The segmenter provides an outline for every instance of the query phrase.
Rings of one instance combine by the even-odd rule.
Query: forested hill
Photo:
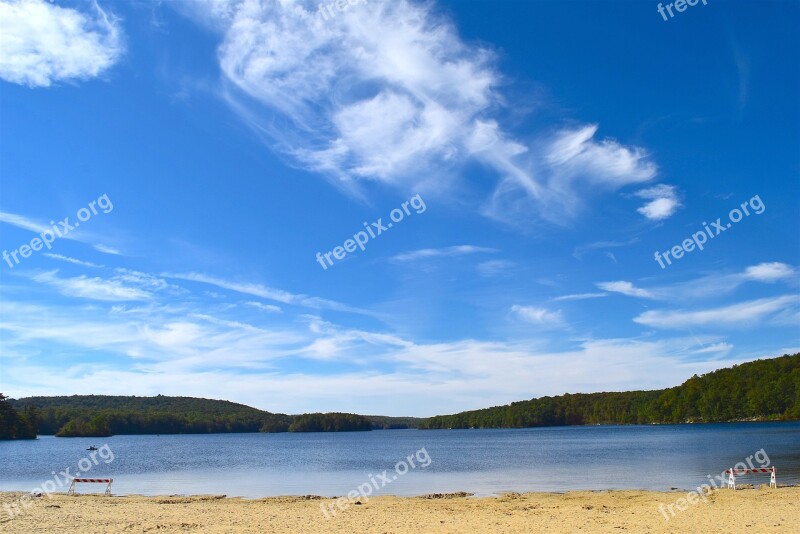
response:
[[[583,394],[568,394],[516,402],[509,405],[434,417],[420,423],[420,428],[436,429],[447,428],[510,428],[594,424],[636,424],[737,421],[742,420],[800,420],[800,353],[772,359],[759,360],[719,370],[700,376],[694,376],[679,386],[663,390]]]
[[[107,436],[117,434],[150,434],[287,431],[292,419],[285,414],[274,414],[233,402],[200,398],[159,396],[151,397],[91,395],[31,397],[11,401],[16,408],[34,406],[38,416],[38,430],[40,434],[54,434],[60,436]]]
[[[298,416],[271,413],[233,402],[200,398],[159,396],[151,397],[90,395],[77,396],[31,397],[11,401],[11,406],[17,409],[33,410],[37,418],[39,434],[53,434],[63,437],[86,436],[104,436],[124,434],[228,433],[235,432],[275,432],[360,431],[386,427],[393,424],[393,418],[378,418],[374,421],[363,416],[352,414],[329,413]]]

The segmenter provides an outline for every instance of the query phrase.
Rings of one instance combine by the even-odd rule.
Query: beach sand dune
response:
[[[61,494],[37,499],[29,508],[12,520],[2,511],[0,532],[17,533],[64,532],[97,533],[135,532],[270,533],[469,533],[609,532],[654,533],[735,531],[800,533],[800,486],[774,489],[720,490],[680,511],[673,505],[674,514],[668,521],[659,509],[660,504],[669,505],[686,496],[686,492],[624,491],[508,494],[497,497],[432,496],[407,498],[377,497],[358,505],[354,504],[327,520],[319,505],[333,504],[334,500],[315,497],[280,497],[251,500],[217,496],[109,497],[86,495],[71,497]],[[2,493],[2,503],[16,502],[21,493]]]

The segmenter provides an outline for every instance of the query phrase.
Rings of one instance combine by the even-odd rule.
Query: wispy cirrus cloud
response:
[[[281,313],[282,309],[278,306],[266,304],[254,301],[246,301],[245,304],[254,308],[258,309],[262,311],[273,313]]]
[[[53,227],[30,218],[9,212],[0,211],[0,223],[5,223],[37,234],[41,234],[45,232],[53,233]],[[73,230],[57,238],[76,241],[90,245],[96,250],[108,254],[117,255],[121,254],[118,250],[103,244],[96,243],[96,239],[90,232],[89,234],[82,227],[79,231]],[[56,225],[58,229],[61,226]]]
[[[656,298],[656,294],[652,291],[636,287],[632,282],[626,281],[613,281],[609,282],[603,282],[595,284],[600,288],[607,292],[618,293],[629,296],[651,299]]]
[[[46,284],[54,287],[63,295],[101,301],[132,301],[147,300],[151,298],[152,294],[144,289],[127,284],[121,279],[115,278],[107,279],[83,276],[63,278],[57,277],[57,270],[38,274],[30,278],[36,282]]]
[[[116,20],[102,9],[97,2],[92,2],[87,11],[64,7],[42,0],[2,0],[0,4],[0,78],[10,82],[31,87],[47,87],[56,82],[87,79],[97,77],[116,63],[124,52],[122,31]]]
[[[778,312],[796,312],[800,300],[797,296],[787,295],[785,296],[753,300],[730,305],[702,310],[652,310],[645,312],[634,318],[635,322],[652,327],[666,329],[675,329],[690,328],[694,326],[712,326],[716,328],[731,328],[754,327],[760,325],[763,320]]]
[[[600,298],[609,296],[609,293],[582,293],[578,294],[572,294],[556,297],[551,300],[555,301],[563,301],[582,300]]]
[[[109,246],[101,244],[96,244],[92,247],[101,252],[112,255],[120,255],[122,254],[119,249]]]
[[[494,52],[488,47],[463,41],[453,24],[431,4],[406,1],[370,2],[328,21],[316,16],[313,2],[287,2],[276,0],[205,0],[176,8],[222,35],[218,55],[223,78],[223,98],[267,144],[299,166],[325,175],[332,183],[360,196],[363,184],[377,182],[403,189],[447,193],[474,185],[460,182],[458,171],[468,162],[479,162],[488,169],[495,183],[493,192],[478,207],[486,216],[519,226],[537,218],[563,225],[583,207],[587,190],[599,194],[653,179],[658,171],[645,149],[627,146],[612,138],[597,138],[598,124],[564,126],[557,124],[524,140],[504,129],[497,112],[505,106],[498,90],[503,78]]]
[[[368,315],[376,315],[372,312],[350,306],[332,300],[301,294],[296,294],[286,291],[269,287],[255,283],[230,281],[200,273],[165,273],[161,275],[167,278],[179,279],[212,285],[224,289],[283,303],[315,309],[326,309]]]
[[[389,261],[398,262],[408,262],[436,258],[462,256],[479,253],[497,253],[498,249],[469,245],[454,246],[439,248],[429,248],[406,252],[393,256]]]
[[[743,271],[732,273],[721,272],[705,275],[689,281],[651,288],[638,288],[630,281],[618,281],[597,283],[598,287],[606,291],[618,293],[633,297],[662,300],[683,301],[695,300],[712,296],[721,296],[731,293],[744,284],[751,282],[770,284],[780,282],[798,285],[798,272],[793,266],[780,262],[765,262],[755,265],[746,267]]]
[[[49,253],[44,253],[43,256],[65,262],[87,267],[96,268],[103,268],[104,266],[90,262],[77,259],[59,254]]]
[[[706,354],[710,353],[717,354],[727,354],[735,347],[732,344],[724,342],[719,342],[704,347],[700,349],[694,351],[695,354]]]
[[[543,351],[523,342],[488,342],[469,339],[435,343],[416,343],[389,333],[346,328],[311,317],[307,326],[289,328],[259,327],[189,309],[156,307],[146,314],[111,313],[98,306],[83,307],[78,314],[73,306],[38,306],[0,300],[0,329],[4,336],[4,345],[10,352],[39,341],[58,343],[63,352],[76,354],[64,367],[43,366],[39,359],[17,358],[3,362],[4,377],[16,386],[15,395],[53,394],[164,394],[225,398],[274,411],[293,413],[318,411],[321,405],[333,410],[354,412],[367,401],[375,411],[389,415],[433,416],[432,404],[442,413],[485,407],[537,396],[579,392],[660,388],[678,384],[694,373],[703,373],[741,360],[721,360],[716,352],[708,359],[680,356],[687,339],[648,341],[616,339],[582,341],[574,350]],[[298,371],[297,359],[336,362],[335,372],[310,366]],[[81,358],[88,350],[104,354],[101,360]],[[408,399],[398,412],[398,390]]]

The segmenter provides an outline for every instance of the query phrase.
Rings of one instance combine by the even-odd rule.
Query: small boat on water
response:
[[[96,451],[99,449],[93,445],[89,447],[85,450],[92,451]]]

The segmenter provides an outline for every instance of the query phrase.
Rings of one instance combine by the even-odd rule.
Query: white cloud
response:
[[[453,24],[430,4],[402,0],[366,3],[326,21],[315,15],[312,3],[275,0],[206,0],[187,10],[196,21],[223,34],[218,54],[223,77],[223,97],[266,143],[302,167],[319,172],[354,195],[363,196],[362,184],[376,181],[403,189],[450,195],[474,184],[458,183],[461,167],[472,160],[486,165],[496,184],[480,210],[487,216],[518,225],[540,217],[560,224],[578,211],[590,189],[611,190],[652,179],[657,169],[643,149],[624,145],[610,138],[596,139],[597,124],[555,128],[533,139],[519,140],[504,130],[494,115],[505,105],[497,90],[503,82],[494,53],[485,46],[463,42]]]
[[[104,279],[97,277],[91,278],[84,276],[69,278],[58,278],[55,271],[38,274],[31,277],[34,281],[50,285],[56,288],[64,295],[102,301],[127,301],[148,300],[152,295],[148,292],[139,288],[123,284],[123,280],[115,279]]]
[[[258,302],[253,301],[249,301],[244,304],[260,310],[272,313],[281,313],[282,309],[278,306],[265,304]]]
[[[731,293],[747,282],[774,283],[779,281],[790,282],[796,277],[796,269],[786,264],[778,262],[770,262],[747,267],[744,271],[736,273],[729,273],[719,272],[700,277],[696,279],[658,288],[651,290],[655,294],[661,296],[669,296],[670,300],[690,300],[705,299],[711,297],[717,297]]]
[[[147,370],[152,373],[167,373],[179,371],[188,375],[208,368],[219,369],[222,361],[228,371],[266,367],[268,361],[287,356],[290,350],[307,341],[308,333],[277,328],[266,330],[235,321],[221,320],[207,314],[194,313],[184,306],[168,306],[150,305],[134,310],[115,305],[109,310],[96,305],[79,307],[51,304],[47,306],[28,305],[5,301],[0,303],[0,327],[9,346],[29,347],[41,342],[56,343],[62,348],[61,354],[75,354],[71,361],[79,362],[86,350],[101,351],[108,356],[105,361],[130,366],[129,358],[134,358],[139,362],[131,368],[135,371]]]
[[[123,51],[122,32],[116,21],[102,10],[96,2],[92,4],[91,12],[82,12],[76,9],[60,7],[44,0],[2,0],[0,4],[0,78],[10,82],[33,87],[47,87],[56,82],[97,77],[117,62]]]
[[[189,345],[196,343],[206,332],[197,324],[186,322],[173,322],[165,324],[161,327],[155,327],[145,326],[142,331],[144,338],[158,346],[172,350],[181,349]]]
[[[605,291],[620,293],[624,295],[642,298],[646,298],[651,299],[656,298],[656,295],[651,291],[635,287],[631,282],[625,281],[614,281],[610,282],[606,282],[598,283],[597,286]]]
[[[171,285],[162,278],[146,273],[138,271],[122,268],[118,268],[114,270],[117,274],[112,278],[116,281],[132,284],[150,291],[161,291],[169,289],[173,293],[179,293],[185,291],[176,285]]]
[[[37,222],[23,216],[7,212],[0,211],[0,221],[25,230],[40,234],[46,232],[53,232],[51,227]]]
[[[119,255],[122,253],[118,249],[102,244],[96,244],[92,247],[101,252],[112,255]]]
[[[351,307],[335,301],[301,294],[294,294],[283,290],[270,288],[260,284],[230,281],[198,273],[172,274],[166,273],[161,275],[170,278],[180,279],[213,285],[217,287],[278,302],[316,309],[328,309],[368,315],[374,315],[373,313],[362,309]]]
[[[44,253],[43,256],[73,264],[89,267],[96,268],[103,268],[103,265],[95,264],[90,262],[77,259],[66,256],[60,254],[48,253]]]
[[[792,281],[798,272],[791,266],[780,262],[770,262],[747,267],[744,271],[735,273],[717,272],[684,282],[680,282],[669,285],[646,289],[636,287],[629,281],[602,282],[595,284],[605,291],[623,294],[628,296],[658,300],[681,301],[690,301],[729,294],[747,282],[771,283],[781,281]],[[573,300],[570,295],[552,300]],[[595,296],[604,296],[602,293]],[[575,298],[582,297],[578,294]],[[586,294],[590,296],[595,294]]]
[[[573,294],[556,297],[551,300],[555,301],[564,301],[581,300],[598,298],[607,297],[609,293],[583,293],[579,294]]]
[[[483,407],[545,395],[616,390],[651,389],[677,385],[693,374],[706,372],[741,360],[686,360],[680,355],[686,339],[652,342],[632,340],[589,340],[572,350],[545,352],[525,343],[486,342],[471,340],[418,344],[387,334],[344,329],[317,320],[306,330],[269,330],[181,310],[159,310],[145,316],[108,313],[95,307],[78,309],[53,305],[44,307],[19,304],[0,300],[0,325],[6,350],[35,346],[37,342],[58,343],[60,354],[74,354],[66,365],[42,366],[39,359],[9,359],[3,363],[4,380],[17,396],[37,394],[90,394],[183,395],[230,399],[273,411],[297,413],[325,410],[359,412],[367,402],[375,412],[390,415],[432,416],[431,405],[439,414]],[[297,372],[297,363],[292,357],[336,361],[335,372],[312,369]],[[105,357],[81,359],[88,349]]]
[[[645,312],[635,318],[635,322],[648,326],[657,328],[676,329],[710,325],[719,328],[732,328],[755,327],[765,318],[776,312],[787,312],[797,307],[799,300],[797,296],[782,296],[780,297],[759,299],[721,307],[697,311],[683,310],[669,311],[653,310]]]
[[[627,147],[612,139],[594,139],[599,127],[593,124],[562,129],[551,135],[544,136],[535,146],[540,147],[529,152],[521,146],[495,145],[495,150],[480,156],[501,173],[502,177],[485,210],[486,214],[496,219],[511,223],[515,221],[528,221],[532,218],[531,206],[536,206],[536,216],[558,224],[565,224],[583,208],[585,198],[592,193],[618,189],[626,185],[645,182],[656,176],[657,168],[649,159],[646,151],[637,147]]]
[[[677,189],[673,186],[664,184],[660,184],[655,186],[637,191],[634,195],[651,201],[636,210],[648,219],[657,221],[665,219],[673,215],[681,205],[677,192]]]
[[[513,305],[510,310],[524,321],[532,324],[541,325],[560,325],[563,321],[562,316],[560,311],[551,311],[544,308],[540,308],[531,306]]]
[[[639,148],[628,148],[611,139],[605,139],[599,142],[594,139],[599,125],[588,125],[579,128],[563,130],[557,134],[547,150],[546,159],[558,172],[560,179],[572,181],[584,176],[586,181],[608,186],[621,186],[629,184],[648,181],[656,175],[656,166],[648,161],[646,152]]]
[[[727,354],[735,347],[731,344],[723,342],[719,342],[711,345],[706,346],[698,350],[693,352],[697,354],[716,353],[720,353]]]
[[[150,303],[138,309],[109,309],[96,305],[78,307],[53,303],[43,306],[17,303],[4,298],[0,303],[0,328],[4,341],[4,354],[22,354],[42,345],[57,346],[62,359],[42,364],[41,358],[8,358],[3,360],[4,383],[18,396],[37,394],[163,394],[224,398],[274,411],[297,413],[325,410],[360,412],[367,403],[375,412],[390,415],[433,415],[431,405],[441,414],[507,403],[537,396],[577,392],[652,389],[677,385],[693,374],[700,374],[744,360],[720,358],[724,351],[709,352],[706,359],[684,349],[691,340],[683,338],[660,341],[613,339],[584,341],[572,350],[542,351],[530,342],[491,342],[462,339],[449,342],[415,343],[392,334],[344,328],[314,317],[299,327],[295,320],[289,327],[259,327],[204,312],[196,300],[179,307]],[[304,366],[298,371],[298,358],[335,362],[336,366]],[[548,318],[546,311],[533,313],[534,318]],[[759,349],[760,356],[771,351]]]
[[[12,213],[0,211],[0,222],[8,224],[37,234],[41,234],[47,232],[54,235],[53,226],[41,223],[27,217]],[[88,244],[98,251],[108,254],[119,255],[119,251],[110,247],[100,244],[93,243],[96,239],[92,234],[81,228],[80,231],[72,230],[68,233],[61,236],[56,236],[56,242],[60,239],[72,240]],[[58,224],[54,225],[59,232],[61,230],[61,226]]]
[[[391,261],[400,262],[406,262],[443,257],[450,257],[466,255],[477,253],[495,253],[498,249],[468,245],[462,245],[433,249],[422,249],[399,254],[391,258]]]
[[[773,282],[792,277],[795,273],[795,269],[787,264],[779,262],[773,262],[769,263],[763,263],[746,268],[744,275],[746,279],[762,282]]]

